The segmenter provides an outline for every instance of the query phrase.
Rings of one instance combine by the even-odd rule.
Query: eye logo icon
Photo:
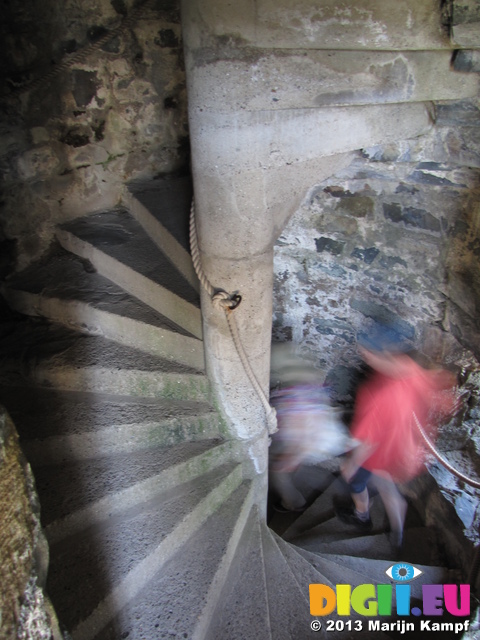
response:
[[[397,563],[397,564],[390,566],[385,572],[389,578],[393,579],[397,582],[403,583],[408,582],[420,576],[423,572],[419,569],[410,564],[406,563]]]

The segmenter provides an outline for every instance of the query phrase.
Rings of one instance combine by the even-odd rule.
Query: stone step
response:
[[[192,98],[205,109],[216,112],[251,111],[271,111],[325,107],[454,100],[470,98],[478,95],[479,83],[478,77],[454,71],[451,66],[451,51],[320,51],[291,50],[279,52],[269,49],[249,49],[234,59],[217,59],[196,69],[192,84]]]
[[[31,386],[52,387],[59,390],[64,390],[177,399],[209,401],[209,384],[205,375],[195,370],[111,341],[101,336],[92,336],[78,333],[61,326],[33,320],[28,320],[15,325],[10,334],[0,339],[0,346],[3,356],[0,374],[0,384],[6,386]]]
[[[320,565],[328,576],[327,564],[334,564],[340,578],[342,571],[348,569],[357,573],[361,581],[357,584],[368,582],[377,583],[387,583],[392,581],[386,574],[386,570],[393,564],[397,564],[395,559],[390,565],[383,560],[377,560],[345,555],[333,555],[322,556]],[[419,564],[415,564],[416,568],[422,571],[422,575],[410,582],[412,595],[413,597],[420,598],[422,594],[421,588],[422,584],[434,584],[460,582],[459,577],[456,572],[447,569],[441,566],[434,566]],[[317,562],[313,556],[317,554],[310,554],[303,550],[298,551],[313,563]]]
[[[234,46],[238,49],[246,47],[257,47],[277,49],[300,48],[308,49],[393,50],[418,50],[451,49],[451,44],[443,20],[440,4],[432,0],[425,2],[386,0],[373,5],[367,0],[358,0],[350,6],[341,5],[335,0],[323,0],[320,6],[308,0],[297,0],[294,4],[289,0],[258,0],[254,3],[244,0],[238,0],[233,8],[230,4],[219,6],[214,0],[192,0],[186,8],[184,23],[187,30],[184,40],[194,47],[200,47],[204,44],[190,25],[207,24],[212,35],[219,38],[214,42],[221,48],[223,41],[232,49],[232,34],[242,34],[234,39]],[[200,50],[203,60],[208,58],[209,50]]]
[[[174,445],[178,443],[217,438],[227,434],[219,414],[205,403],[120,397],[97,394],[16,388],[0,388],[0,402],[6,407],[16,424],[23,450],[29,461],[35,467],[83,460]]]
[[[6,387],[0,389],[0,402],[5,406],[15,422],[22,443],[38,439],[44,440],[51,437],[72,436],[104,432],[111,427],[127,428],[151,424],[163,424],[172,419],[184,420],[193,424],[198,420],[204,419],[214,423],[216,414],[208,403],[194,401],[146,398],[71,391],[59,391],[48,389],[28,389],[28,393],[23,388]],[[216,435],[222,431],[220,425]]]
[[[204,368],[203,344],[200,340],[189,335],[186,331],[123,290],[108,279],[97,273],[91,264],[59,247],[48,258],[32,265],[23,272],[12,277],[2,291],[10,306],[17,311],[29,315],[39,315],[79,331],[95,335],[102,335],[123,344],[200,370]]]
[[[312,526],[307,530],[303,530],[302,534],[287,538],[299,546],[303,546],[313,540],[319,539],[325,542],[334,541],[340,539],[345,539],[354,538],[361,535],[355,525],[346,524],[333,513],[333,516],[316,525]],[[386,529],[388,522],[383,505],[379,499],[372,501],[370,508],[370,515],[373,526],[371,534],[376,534],[383,533]]]
[[[337,583],[346,584],[356,584],[350,581],[350,577],[355,577],[347,570],[345,571],[342,579],[337,582],[332,581],[319,568],[319,563],[316,564],[296,550],[294,546],[276,537],[275,539],[294,575],[300,588],[308,588],[310,584],[324,584],[333,588]],[[345,637],[346,632],[345,629],[327,631],[326,637],[331,637],[340,639]],[[371,639],[371,632],[364,626],[361,630],[355,631],[355,638]],[[345,620],[345,618],[336,614],[336,611],[328,615],[328,620]],[[349,617],[352,621],[359,620],[363,621],[364,617],[352,611]],[[389,637],[381,632],[379,638],[387,638]],[[323,629],[326,629],[325,621],[322,621]]]
[[[51,562],[49,567],[48,590],[60,619],[67,629],[71,630],[91,613],[125,577],[131,568],[141,564],[148,557],[178,529],[180,524],[188,519],[193,506],[206,502],[207,497],[230,475],[236,465],[226,465],[187,482],[171,492],[131,507],[120,515],[89,528],[50,547]]]
[[[351,555],[365,558],[390,560],[395,557],[387,533],[354,537],[325,543],[317,538],[311,538],[306,541],[302,541],[301,547],[311,552],[340,555]],[[418,563],[431,565],[440,564],[441,562],[436,532],[432,528],[422,527],[424,528],[408,529],[404,531],[404,548],[399,558],[395,558],[395,561],[404,561],[414,564]]]
[[[212,615],[208,629],[203,637],[213,640],[256,640],[260,638],[267,640],[275,640],[271,635],[265,579],[265,571],[261,547],[261,533],[258,513],[255,508],[250,515],[238,546],[238,552],[232,563],[222,595]]]
[[[90,261],[99,272],[114,283],[194,336],[201,339],[202,335],[198,294],[160,251],[133,216],[124,209],[117,209],[112,211],[91,215],[63,225],[57,230],[57,238],[64,248]]]
[[[349,495],[348,486],[342,478],[338,476],[324,491],[305,512],[298,517],[283,534],[284,540],[291,540],[299,536],[317,526],[321,523],[328,520],[334,516],[333,499],[338,496],[347,499]]]
[[[134,423],[126,425],[116,425],[88,434],[81,434],[66,436],[55,436],[48,438],[35,440],[22,443],[22,448],[30,463],[36,467],[68,462],[76,462],[88,459],[120,454],[126,454],[158,447],[171,446],[181,442],[196,441],[203,439],[211,439],[219,435],[219,419],[215,413],[211,412],[209,414],[193,416],[189,419],[174,417],[162,422],[142,423]]]
[[[123,195],[123,203],[145,230],[161,251],[176,267],[194,289],[199,292],[199,282],[190,257],[189,228],[189,220],[190,210],[193,194],[193,189],[190,175],[174,178],[136,181],[127,185]]]
[[[306,567],[311,566],[330,579],[317,580],[321,584],[350,584],[353,590],[357,585],[370,584],[392,584],[392,580],[385,574],[386,569],[397,563],[395,560],[374,561],[365,559],[343,556],[342,563],[336,563],[340,556],[334,556],[335,561],[331,561],[329,556],[312,554],[302,550],[294,551],[289,551],[287,556],[294,572],[298,562],[297,554],[303,557]],[[422,584],[441,584],[448,580],[452,580],[452,574],[441,567],[433,567],[415,564],[417,568],[423,571],[423,575],[409,582],[411,593],[410,606],[422,608],[423,598]],[[380,624],[387,623],[386,632],[375,630],[375,638],[379,632],[386,638],[402,635],[402,626],[406,621],[404,617],[396,615],[396,591],[393,585],[392,594],[392,611],[390,616],[380,618]],[[372,638],[373,630],[368,627],[368,617],[356,614],[352,608],[350,615],[339,617],[345,621],[348,619],[360,621],[361,630],[355,630],[353,637]],[[371,574],[357,571],[358,565],[354,563],[357,560],[362,563],[361,567],[368,569],[372,564],[379,568],[377,573],[374,569]],[[421,640],[424,636],[417,624],[413,631],[408,631],[410,637]],[[459,582],[459,577],[455,576],[454,582]],[[328,619],[334,618],[333,614],[329,614]],[[415,618],[407,620],[412,623]],[[447,632],[445,639],[450,637]],[[288,552],[284,548],[284,554]]]
[[[294,638],[324,638],[329,637],[322,632],[314,632],[311,628],[312,617],[310,613],[308,584],[299,586],[283,554],[276,543],[274,535],[264,526],[262,530],[262,546],[264,559],[271,633],[272,637],[276,640],[290,640]]]
[[[349,584],[353,587],[364,583],[387,584],[392,582],[391,578],[386,575],[386,570],[398,562],[394,559],[384,560],[377,560],[347,556],[319,554],[309,552],[303,549],[297,549],[298,553],[311,564],[333,584]],[[452,578],[452,574],[442,567],[416,564],[415,566],[422,571],[423,575],[410,582],[412,597],[421,598],[422,594],[422,584],[429,584],[442,583]]]
[[[61,464],[36,466],[32,465],[42,506],[42,523],[46,526],[57,520],[78,512],[91,510],[91,505],[107,501],[116,503],[125,491],[134,486],[155,486],[150,478],[157,478],[161,472],[168,473],[170,468],[175,465],[175,459],[185,462],[210,450],[217,445],[218,440],[193,443],[182,443],[172,447],[132,453],[106,456],[80,461],[74,464],[68,462]]]
[[[267,619],[265,606],[266,600],[264,573],[260,575],[261,581],[254,586],[251,582],[252,593],[248,593],[248,587],[245,583],[247,575],[247,568],[242,561],[245,551],[245,538],[251,531],[259,533],[260,520],[259,507],[255,503],[258,498],[258,480],[252,482],[249,492],[242,506],[238,511],[238,518],[233,531],[214,578],[208,590],[207,601],[196,623],[192,636],[193,640],[201,640],[211,637],[211,630],[212,621],[219,617],[224,608],[224,602],[225,594],[229,591],[236,594],[237,605],[228,613],[240,615],[241,611],[238,602],[238,583],[235,579],[236,572],[241,569],[242,600],[256,603],[257,614],[263,613],[257,616],[257,623],[262,626],[254,625],[258,631],[264,628]],[[256,548],[251,550],[261,561],[261,540],[256,534],[255,538]],[[251,622],[253,614],[253,608],[247,611],[244,607],[244,613]],[[246,637],[248,626],[239,624],[243,637]],[[228,629],[228,624],[223,629],[223,638]],[[241,623],[240,617],[236,618],[238,623]]]
[[[233,541],[244,526],[244,512],[242,508],[248,498],[249,482],[239,483],[236,477],[227,477],[225,481],[210,493],[206,499],[193,508],[192,512],[153,552],[137,565],[117,584],[92,614],[75,628],[72,633],[73,640],[116,640],[120,637],[139,638],[152,638],[174,636],[181,638],[197,638],[197,627],[209,605],[209,596],[212,588],[217,591],[216,581],[222,570],[222,551],[236,545]],[[195,536],[191,525],[195,525]]]
[[[125,511],[145,502],[176,491],[184,483],[200,477],[205,473],[229,462],[234,452],[234,446],[229,442],[220,444],[216,441],[185,443],[160,450],[108,457],[71,464],[50,466],[33,469],[42,506],[42,519],[49,543],[54,544],[91,526],[119,517]]]
[[[336,475],[329,469],[319,464],[313,465],[304,465],[298,468],[292,475],[292,480],[294,485],[306,499],[307,504],[313,505],[320,495],[327,490],[330,485],[335,481]],[[272,481],[270,483],[269,505],[271,509],[271,516],[269,513],[268,525],[273,531],[282,537],[292,526],[292,533],[295,522],[304,516],[304,512],[290,512],[284,513],[276,511],[276,507],[281,499],[272,487]],[[314,524],[318,524],[318,520],[314,520]]]

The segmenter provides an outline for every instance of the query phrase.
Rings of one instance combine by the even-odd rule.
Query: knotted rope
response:
[[[414,411],[413,413],[414,421],[423,439],[427,446],[430,451],[439,462],[448,470],[454,475],[469,485],[476,488],[480,488],[480,482],[472,479],[466,476],[453,467],[448,461],[444,459],[441,455],[436,449],[422,427]]]
[[[218,289],[213,286],[204,272],[201,263],[196,230],[194,201],[192,200],[190,215],[190,240],[192,260],[196,272],[200,282],[210,297],[214,306],[218,309],[223,309],[226,318],[230,333],[237,352],[247,376],[261,401],[265,410],[269,435],[275,433],[278,429],[277,424],[276,411],[270,404],[261,386],[258,381],[252,368],[249,362],[241,341],[237,325],[233,311],[238,307],[242,300],[241,296],[237,293],[230,294],[222,289]]]

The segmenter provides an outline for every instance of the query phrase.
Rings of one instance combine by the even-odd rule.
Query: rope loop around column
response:
[[[211,297],[213,305],[217,308],[232,311],[237,308],[240,304],[242,299],[240,295],[236,293],[234,294],[230,294],[222,290],[218,290]]]
[[[276,411],[270,404],[258,381],[252,368],[249,362],[241,341],[234,315],[232,311],[239,307],[242,300],[241,295],[237,292],[230,294],[224,290],[214,288],[203,270],[201,263],[196,230],[194,200],[192,200],[190,215],[190,240],[192,260],[196,272],[200,282],[210,297],[213,305],[218,309],[223,309],[234,345],[246,374],[263,405],[265,410],[268,433],[272,434],[278,431]]]

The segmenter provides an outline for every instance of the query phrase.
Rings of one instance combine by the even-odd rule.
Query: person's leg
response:
[[[370,521],[369,510],[369,494],[367,486],[367,482],[371,476],[371,472],[361,467],[360,467],[349,483],[351,494],[351,496],[355,506],[355,515],[363,522]]]
[[[349,482],[349,486],[353,503],[353,508],[346,508],[338,505],[334,508],[339,518],[346,523],[355,525],[365,531],[371,530],[372,524],[369,513],[369,495],[367,486],[367,482],[371,475],[371,472],[361,467]]]
[[[403,531],[407,508],[407,502],[401,494],[393,481],[390,477],[383,477],[375,476],[372,481],[377,489],[384,505],[390,524],[392,544],[397,547],[401,547],[403,540]]]
[[[354,503],[356,512],[362,516],[369,516],[369,494],[366,486],[362,491],[356,493],[352,492],[351,496]]]

